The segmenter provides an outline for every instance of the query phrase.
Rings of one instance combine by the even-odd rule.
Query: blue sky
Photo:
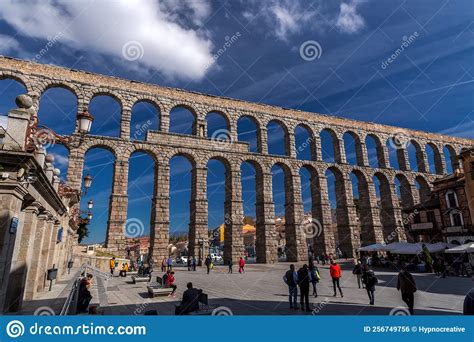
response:
[[[474,3],[470,1],[425,0],[421,1],[354,0],[322,1],[273,0],[263,1],[211,1],[207,0],[161,1],[114,2],[94,0],[41,2],[28,0],[21,2],[8,2],[0,7],[0,54],[167,86],[332,115],[466,137],[474,138],[473,86]],[[112,156],[101,150],[87,153],[86,170],[94,176],[94,184],[84,201],[91,197],[96,202],[89,241],[104,241],[112,165]],[[128,218],[138,218],[143,224],[143,231],[147,233],[152,192],[153,161],[145,155],[136,154],[131,160]],[[75,98],[65,90],[52,89],[42,96],[39,115],[41,122],[63,134],[70,133],[74,126]],[[171,231],[187,230],[190,177],[188,161],[178,158],[171,164]],[[224,178],[222,165],[213,161],[209,166],[209,226],[214,227],[223,221]],[[92,133],[117,136],[119,109],[110,98],[95,98],[89,109],[96,117]],[[159,114],[150,105],[141,104],[134,107],[132,115],[132,137],[144,140],[144,130],[159,128]],[[255,190],[252,167],[246,164],[242,170],[245,214],[254,215]],[[4,114],[13,107],[15,95],[24,91],[12,81],[2,80],[0,84],[0,113]],[[275,169],[274,190],[277,215],[283,213],[282,173]],[[182,111],[174,116],[172,126],[179,132],[190,132],[190,119]],[[56,155],[57,165],[64,171],[67,160],[61,146],[54,146],[49,150]],[[242,123],[240,138],[253,140],[251,123]],[[308,44],[316,46],[318,58],[313,59],[300,51]],[[308,211],[311,203],[307,186],[303,186],[303,200]],[[272,144],[281,145],[277,126],[270,138]],[[223,126],[217,115],[209,121],[216,131]],[[329,148],[323,144],[324,154],[331,158]],[[304,132],[299,132],[296,138],[304,142]],[[299,157],[308,159],[309,151],[303,151]],[[274,153],[282,153],[281,146],[274,146]],[[303,185],[308,175],[302,174]],[[47,52],[40,53],[47,46]]]

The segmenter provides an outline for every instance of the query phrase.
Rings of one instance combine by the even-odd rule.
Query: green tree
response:
[[[78,243],[81,243],[84,237],[88,237],[89,232],[88,228],[87,223],[81,222],[83,223],[80,223],[77,230],[78,236]]]

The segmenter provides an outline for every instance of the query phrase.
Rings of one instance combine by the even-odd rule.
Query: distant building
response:
[[[462,244],[474,241],[473,211],[474,199],[474,160],[473,155],[474,149],[469,149],[462,152],[460,156],[463,165],[464,173],[459,169],[455,170],[454,174],[435,180],[432,185],[431,194],[430,198],[410,208],[403,210],[408,217],[406,228],[415,241],[425,242],[442,241],[455,244]]]

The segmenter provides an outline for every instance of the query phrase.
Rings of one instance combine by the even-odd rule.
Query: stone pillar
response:
[[[156,165],[155,169],[154,190],[154,196],[152,201],[150,231],[150,254],[153,258],[155,264],[161,263],[162,259],[168,256],[168,252],[167,247],[169,243],[169,209],[170,169],[169,164],[165,165]]]
[[[195,257],[198,261],[199,265],[202,265],[203,261],[209,253],[208,217],[208,203],[206,194],[207,186],[207,167],[195,167],[193,171],[192,180],[192,186],[190,206],[189,246],[189,255]]]
[[[196,119],[195,124],[193,128],[193,135],[199,136],[200,137],[207,137],[207,124],[205,119],[201,119],[199,115]]]
[[[78,149],[71,149],[68,158],[67,182],[70,187],[74,189],[80,190],[82,185],[82,180],[84,163],[85,151]]]
[[[259,128],[258,137],[257,135],[258,145],[258,149],[260,153],[264,154],[268,154],[268,143],[267,128],[262,126]]]
[[[298,170],[295,170],[292,175],[289,170],[285,177],[285,232],[287,252],[287,261],[297,262],[300,261],[306,261],[308,257],[307,244],[307,238],[312,238],[312,236],[308,236],[304,228],[304,209],[302,201],[300,176]]]
[[[37,293],[44,290],[46,283],[46,272],[50,265],[47,263],[49,262],[48,258],[49,258],[51,242],[53,238],[55,220],[50,215],[46,222],[46,226],[44,232],[44,236],[41,247],[40,256],[39,270],[38,274],[37,283],[38,285],[36,289]]]
[[[15,248],[16,256],[12,261],[9,283],[7,294],[7,302],[5,306],[5,311],[12,312],[16,312],[20,310],[22,306],[28,271],[31,271],[31,261],[33,249],[33,245],[36,243],[35,238],[35,233],[37,222],[37,216],[40,204],[35,202],[30,206],[24,209],[24,215],[22,227],[21,237],[17,239]]]
[[[235,120],[231,120],[233,121],[230,121],[228,129],[229,129],[229,133],[230,141],[233,142],[237,142],[239,141],[238,136],[238,128],[237,121]]]
[[[428,159],[427,156],[425,149],[424,149],[419,146],[416,149],[416,156],[418,172],[426,173],[430,172]]]
[[[386,144],[382,143],[378,144],[376,148],[377,152],[378,166],[381,168],[389,168],[391,167],[390,162],[390,158]]]
[[[256,245],[257,263],[274,263],[278,261],[278,257],[277,234],[275,224],[275,219],[274,204],[272,196],[272,173],[263,171],[261,175],[257,175],[257,192],[256,211],[257,215],[256,230]]]
[[[383,235],[380,214],[380,207],[377,201],[375,186],[372,181],[366,181],[365,187],[359,183],[360,218],[362,241],[362,245],[368,245],[376,243],[383,243]]]
[[[295,135],[293,132],[288,132],[287,140],[285,146],[286,151],[286,155],[291,157],[292,158],[297,158],[296,152],[296,148]]]
[[[12,256],[13,256],[16,240],[20,238],[19,234],[10,230],[10,226],[13,219],[15,218],[20,219],[19,214],[21,210],[23,196],[26,196],[26,191],[21,187],[19,186],[15,189],[0,193],[0,311],[4,310],[5,306],[7,291],[9,284]]]
[[[116,160],[114,166],[112,194],[110,195],[109,208],[109,216],[106,239],[106,246],[109,251],[117,257],[126,257],[125,242],[124,243],[127,215],[128,197],[127,193],[128,181],[128,173],[129,163],[125,160]]]
[[[131,129],[130,124],[131,126],[131,121],[132,109],[130,108],[128,104],[124,104],[121,114],[120,131],[120,138],[128,140],[130,139]]]
[[[333,137],[334,151],[334,158],[336,163],[345,164],[347,163],[345,150],[344,141],[342,137]]]
[[[367,149],[365,142],[361,142],[357,143],[356,141],[356,149],[355,147],[356,152],[356,156],[357,164],[360,166],[369,166],[369,162],[368,158]]]
[[[315,235],[313,239],[313,248],[316,254],[327,253],[334,253],[335,249],[335,237],[333,233],[332,224],[331,206],[329,200],[327,183],[327,179],[324,175],[320,176],[314,175],[311,180],[312,206],[312,216],[313,222],[312,226],[315,232]]]
[[[314,153],[313,160],[318,161],[323,161],[322,156],[322,152],[321,139],[319,133],[314,135]]]
[[[24,298],[26,300],[32,300],[37,290],[39,284],[38,280],[40,277],[39,275],[41,271],[41,258],[43,245],[48,227],[48,214],[44,212],[37,215],[37,223],[34,231],[33,242],[31,253],[30,263],[27,275],[27,279]]]
[[[434,147],[433,145],[434,156],[434,160],[436,172],[436,174],[441,175],[447,174],[446,165],[445,160],[442,155],[443,147],[442,145],[435,145]]]
[[[406,148],[400,147],[396,149],[397,161],[398,161],[399,169],[403,171],[410,171],[410,165],[408,155]]]
[[[384,235],[386,243],[400,241],[406,241],[406,236],[403,224],[403,220],[402,209],[400,205],[400,201],[397,194],[395,185],[390,183],[390,192],[388,200],[387,198],[389,204],[386,209],[384,208],[388,213],[388,220],[387,229],[384,225]]]
[[[335,183],[337,203],[336,213],[337,219],[337,226],[339,241],[338,247],[342,250],[340,251],[344,253],[349,257],[356,257],[355,253],[360,246],[359,228],[357,224],[357,215],[353,200],[350,176],[344,174],[340,177],[336,177],[336,181]]]
[[[169,132],[170,124],[170,115],[171,107],[169,106],[165,106],[160,114],[160,131],[165,132]]]
[[[7,149],[20,150],[24,151],[26,148],[26,138],[30,117],[35,114],[32,98],[25,94],[17,96],[16,103],[19,108],[12,109],[8,114],[7,132],[8,131],[3,140],[3,143]]]
[[[232,260],[234,264],[237,264],[239,260],[244,254],[243,234],[242,230],[244,214],[243,213],[243,205],[241,189],[241,172],[239,168],[235,170],[227,170],[226,175],[226,198],[225,205],[224,238],[224,261],[226,262]]]
[[[48,268],[52,268],[55,264],[55,257],[57,242],[57,235],[60,228],[60,226],[59,221],[55,221],[53,227],[51,237],[50,244],[48,247],[48,257],[47,266]]]

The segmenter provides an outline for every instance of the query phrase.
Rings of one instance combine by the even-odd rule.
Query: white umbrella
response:
[[[374,244],[362,247],[359,248],[359,251],[368,252],[370,252],[382,250],[382,248],[386,245],[381,243],[377,243],[375,244]]]
[[[445,250],[445,253],[466,253],[464,252],[470,253],[474,253],[474,242],[469,242],[471,243],[468,243]]]

